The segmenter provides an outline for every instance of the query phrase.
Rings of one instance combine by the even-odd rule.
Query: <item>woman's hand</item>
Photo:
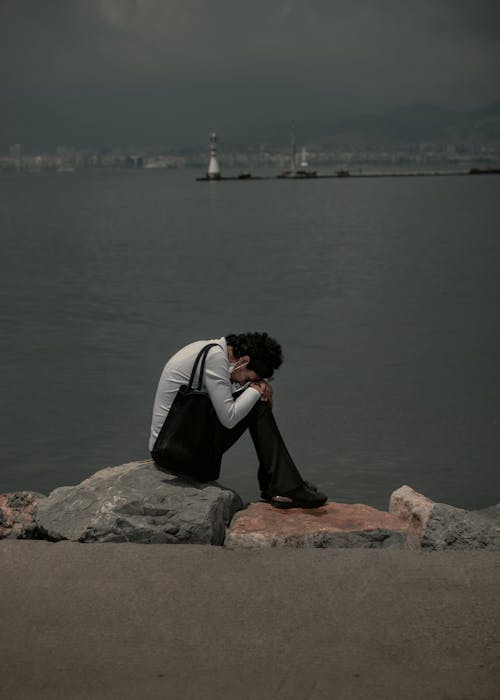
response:
[[[260,392],[261,396],[260,400],[269,403],[272,407],[273,399],[273,391],[272,387],[269,383],[264,380],[257,382],[252,382],[250,386],[256,389]]]

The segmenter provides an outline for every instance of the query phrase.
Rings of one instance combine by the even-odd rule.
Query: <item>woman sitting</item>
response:
[[[210,481],[219,478],[222,456],[248,428],[259,460],[258,477],[262,498],[278,508],[314,508],[324,505],[328,497],[302,478],[287,449],[276,423],[272,410],[272,388],[269,380],[282,363],[282,347],[266,333],[253,332],[194,342],[182,348],[169,359],[162,372],[155,398],[149,446],[153,459],[159,468],[184,473],[201,481]],[[205,443],[194,466],[184,469],[182,464],[174,463],[167,450],[161,448],[169,428],[168,416],[180,388],[188,384],[197,358],[208,344],[200,388],[209,395],[208,410],[214,412],[211,432],[204,437]]]

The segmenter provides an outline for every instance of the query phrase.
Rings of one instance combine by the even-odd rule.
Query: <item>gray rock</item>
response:
[[[493,514],[493,509],[486,509],[490,512],[486,515],[478,511],[468,511],[456,508],[446,504],[436,503],[431,512],[422,536],[422,548],[436,550],[452,549],[457,550],[482,549],[500,550],[500,512],[497,513],[497,520]]]
[[[459,550],[482,549],[500,550],[500,504],[485,509],[474,511],[463,510],[443,503],[436,503],[415,491],[408,486],[403,486],[392,494],[390,502],[390,512],[408,523],[408,532],[415,545],[430,550],[439,550],[450,549]]]
[[[36,522],[39,533],[49,539],[88,542],[182,543],[223,545],[226,527],[236,511],[244,507],[239,495],[215,482],[201,483],[158,470],[151,460],[133,463],[102,469],[78,485],[58,488],[39,504],[36,516]]]
[[[497,527],[500,527],[500,503],[483,509],[472,511],[471,512],[479,516],[496,523]]]

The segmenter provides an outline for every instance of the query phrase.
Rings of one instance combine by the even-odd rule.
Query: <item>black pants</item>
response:
[[[186,475],[193,477],[201,481],[209,481],[218,479],[220,472],[220,463],[223,455],[241,436],[248,428],[254,444],[259,462],[258,475],[259,484],[262,491],[269,491],[274,495],[280,495],[292,490],[302,484],[303,480],[288,451],[277,426],[270,404],[259,400],[246,417],[239,422],[232,428],[225,428],[217,418],[213,437],[216,457],[214,466],[213,462],[205,468],[201,462],[197,470]],[[157,455],[152,458],[158,467],[167,471],[173,471],[171,466]],[[213,454],[213,450],[209,449],[207,453]]]
[[[261,490],[270,490],[273,495],[283,494],[301,485],[303,480],[288,451],[277,425],[270,404],[259,400],[252,409],[249,414],[234,427],[229,429],[224,427],[218,420],[215,438],[218,451],[221,455],[231,447],[248,428],[259,460],[258,479]]]

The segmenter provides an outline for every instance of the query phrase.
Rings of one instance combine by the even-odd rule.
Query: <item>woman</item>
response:
[[[315,508],[324,504],[328,497],[317,490],[315,486],[303,480],[288,451],[278,429],[272,411],[272,388],[269,381],[282,362],[281,346],[266,333],[255,332],[228,336],[208,341],[197,341],[186,346],[173,355],[164,367],[157,390],[154,405],[149,448],[158,467],[169,470],[169,463],[156,444],[160,433],[180,387],[188,384],[196,359],[203,348],[209,344],[214,344],[208,351],[202,379],[202,390],[207,392],[216,417],[214,421],[214,433],[206,452],[217,457],[208,464],[200,463],[193,475],[202,482],[219,478],[221,455],[228,450],[248,427],[254,444],[259,462],[258,477],[263,499],[280,508]]]

